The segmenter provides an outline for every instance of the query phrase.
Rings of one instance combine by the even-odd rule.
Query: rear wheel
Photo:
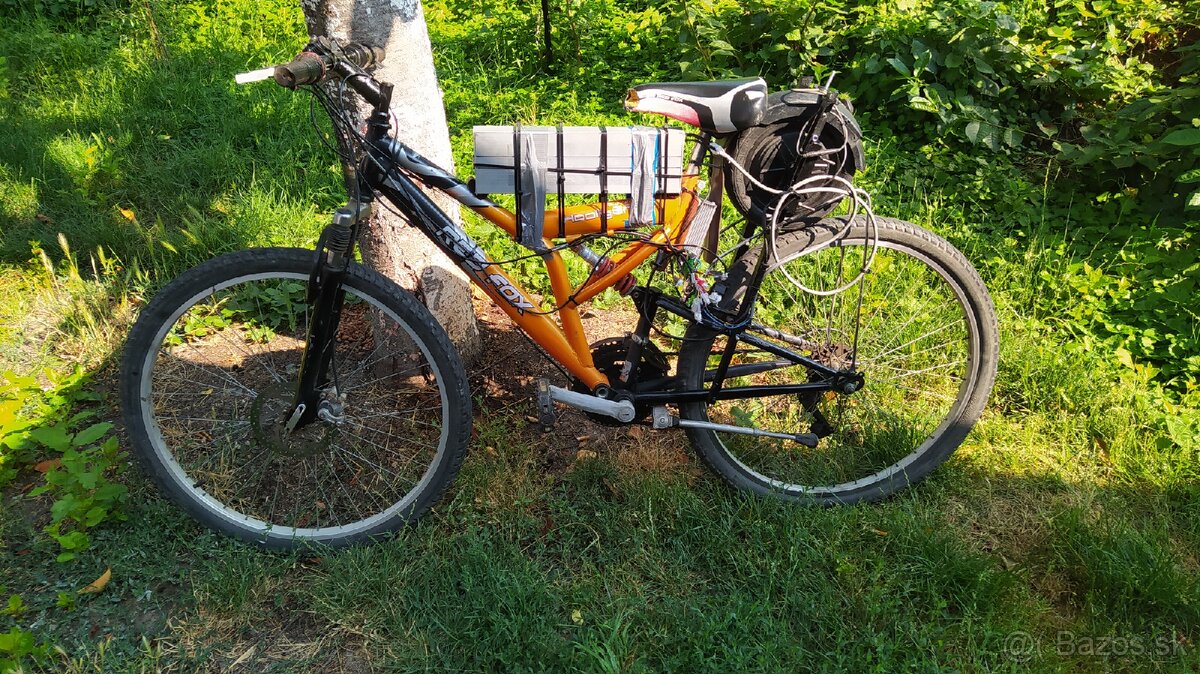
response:
[[[837,370],[862,373],[866,386],[851,394],[827,392],[683,405],[681,417],[788,433],[812,432],[823,436],[815,449],[790,441],[693,428],[688,430],[689,439],[708,465],[735,487],[764,495],[830,504],[882,498],[925,477],[960,445],[984,408],[995,377],[999,334],[993,305],[981,279],[963,255],[944,240],[912,224],[878,217],[873,228],[863,216],[850,220],[828,219],[810,227],[780,235],[756,304],[755,324],[750,332]],[[693,325],[679,359],[679,372],[689,388],[701,388],[706,370],[714,369],[726,341],[705,328]],[[725,381],[725,387],[820,381],[806,367],[794,365]],[[760,252],[753,250],[731,268],[727,301],[732,306],[744,296]],[[735,363],[779,361],[779,357],[740,343]],[[842,288],[855,279],[867,259],[873,260],[862,280],[841,294],[822,296],[800,290],[795,283],[818,292]]]
[[[463,460],[470,431],[471,408],[465,373],[444,331],[416,299],[373,272],[353,265],[343,283],[345,300],[323,398],[328,404],[325,417],[289,432],[286,427],[297,386],[297,375],[311,315],[306,299],[307,280],[315,259],[311,249],[256,249],[218,257],[188,271],[163,289],[144,309],[126,344],[121,383],[123,412],[136,457],[167,496],[208,527],[273,548],[293,548],[308,543],[343,546],[389,532],[425,513],[447,489]]]

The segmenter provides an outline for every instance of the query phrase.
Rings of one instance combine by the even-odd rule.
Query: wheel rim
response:
[[[906,474],[915,462],[949,432],[966,432],[957,427],[973,387],[979,359],[978,324],[963,287],[945,266],[922,251],[898,241],[880,239],[871,271],[864,279],[862,324],[855,352],[849,318],[858,296],[857,288],[834,298],[817,298],[793,288],[781,273],[768,274],[758,301],[756,318],[766,325],[806,340],[809,346],[783,345],[833,367],[845,367],[852,354],[866,379],[865,389],[851,395],[824,394],[817,405],[835,429],[812,450],[793,442],[714,432],[713,436],[736,467],[767,490],[814,497],[843,495]],[[706,410],[709,420],[783,432],[808,432],[814,423],[799,396],[780,396],[744,401],[719,401]],[[794,277],[813,288],[824,277],[827,287],[835,287],[836,256],[850,277],[857,273],[857,263],[866,252],[862,237],[837,237],[787,258],[783,263]],[[806,371],[801,365],[725,382],[729,386],[805,381]],[[777,358],[760,353],[740,355],[745,362]]]
[[[317,421],[296,432],[286,446],[263,441],[278,425],[276,415],[286,413],[289,384],[293,389],[307,322],[306,273],[267,272],[239,276],[213,285],[186,301],[162,324],[143,363],[139,402],[150,445],[172,480],[200,507],[218,517],[225,526],[269,539],[322,541],[368,534],[398,515],[409,513],[442,462],[449,439],[449,398],[443,372],[415,332],[379,299],[349,286],[332,369],[345,397],[343,425]]]

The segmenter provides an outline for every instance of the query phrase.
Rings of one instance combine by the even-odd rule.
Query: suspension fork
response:
[[[310,310],[310,320],[299,371],[296,394],[291,414],[286,422],[288,432],[304,426],[317,418],[323,402],[322,393],[327,386],[345,294],[342,284],[353,256],[353,250],[360,222],[365,221],[371,212],[371,201],[353,201],[336,210],[331,223],[322,233],[316,251],[317,258],[309,278],[306,297]]]
[[[329,382],[329,370],[334,357],[336,337],[345,297],[343,282],[353,258],[354,247],[361,224],[369,218],[372,211],[374,189],[351,162],[343,162],[343,170],[347,189],[355,188],[354,193],[360,196],[335,211],[332,222],[323,231],[317,246],[317,258],[308,283],[307,300],[312,312],[299,372],[296,394],[291,415],[285,423],[289,432],[317,419],[323,403],[322,395]],[[380,83],[368,124],[366,138],[368,150],[388,133],[391,84]]]

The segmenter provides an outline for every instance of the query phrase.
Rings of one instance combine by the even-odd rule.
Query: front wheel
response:
[[[144,309],[126,344],[121,377],[123,414],[136,458],[169,498],[208,527],[275,549],[288,549],[311,543],[340,547],[389,532],[423,515],[443,494],[463,461],[470,432],[471,408],[466,376],[458,356],[442,328],[415,298],[373,272],[352,264],[342,284],[345,298],[323,395],[323,418],[287,430],[312,309],[306,301],[307,281],[315,260],[314,251],[297,249],[252,249],[218,257],[186,272],[163,289]]]
[[[801,230],[779,234],[774,251],[751,250],[731,267],[726,301],[732,306],[745,295],[760,254],[770,255],[768,271],[761,285],[750,332],[839,371],[861,373],[865,386],[852,394],[821,392],[682,405],[681,417],[793,434],[810,432],[823,436],[815,449],[790,441],[704,429],[688,428],[689,439],[707,464],[735,487],[763,495],[824,504],[842,504],[882,498],[925,477],[960,445],[981,414],[994,382],[998,353],[998,329],[993,305],[982,280],[964,256],[943,239],[912,224],[893,219],[857,217],[851,220],[829,219]],[[704,327],[692,326],[679,357],[679,373],[689,389],[700,388],[722,353],[725,340]],[[724,387],[814,382],[822,378],[799,364],[725,381]],[[734,363],[781,361],[777,357],[740,342]],[[847,288],[844,292],[825,295],[803,291],[800,287],[819,293]],[[855,283],[868,260],[870,269]]]

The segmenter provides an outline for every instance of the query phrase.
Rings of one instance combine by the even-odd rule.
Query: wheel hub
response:
[[[253,434],[259,444],[274,453],[287,456],[306,457],[323,453],[329,446],[335,430],[333,426],[323,422],[309,423],[289,432],[287,428],[287,421],[292,414],[295,400],[295,383],[285,382],[267,387],[260,392],[251,407],[250,420]]]

